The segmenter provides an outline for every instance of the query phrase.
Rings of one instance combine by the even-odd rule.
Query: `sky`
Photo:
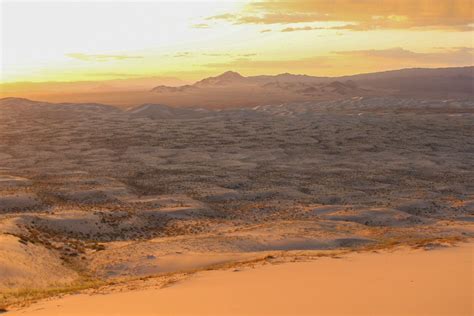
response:
[[[0,0],[0,45],[0,83],[33,81],[33,82],[125,79],[152,76],[170,76],[192,81],[229,70],[237,71],[245,75],[292,73],[326,76],[334,76],[415,67],[447,67],[474,65],[474,0],[370,0],[214,1],[26,1]]]

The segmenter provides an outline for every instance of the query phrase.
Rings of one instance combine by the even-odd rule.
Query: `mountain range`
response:
[[[320,77],[285,73],[272,76],[267,75],[253,76],[246,77],[234,71],[228,71],[214,77],[205,78],[191,85],[185,85],[174,87],[162,85],[155,87],[150,91],[159,93],[174,92],[186,92],[204,88],[233,88],[237,86],[253,86],[272,89],[273,88],[282,89],[304,94],[315,94],[319,91],[325,92],[329,91],[344,95],[350,93],[366,93],[375,92],[381,89],[397,94],[411,94],[416,95],[430,93],[440,94],[445,93],[456,93],[469,95],[473,93],[474,73],[474,67],[461,67],[457,68],[424,69],[420,68],[398,70],[338,77]]]
[[[158,81],[164,84],[153,86],[153,80],[140,81],[140,89],[135,82],[128,87],[125,80],[121,81],[119,88],[107,89],[107,85],[79,91],[74,88],[74,84],[62,85],[58,84],[58,88],[41,91],[41,84],[37,84],[34,91],[29,91],[25,88],[12,90],[0,85],[0,97],[21,97],[51,102],[99,103],[129,107],[141,104],[164,104],[175,107],[234,108],[296,102],[346,99],[352,97],[404,97],[426,99],[474,99],[474,66],[466,67],[429,69],[425,68],[406,69],[337,77],[321,77],[286,73],[275,75],[244,76],[234,71],[227,71],[217,76],[205,78],[192,84],[180,84],[179,80]]]

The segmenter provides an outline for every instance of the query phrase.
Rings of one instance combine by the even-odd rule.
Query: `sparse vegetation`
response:
[[[432,248],[440,244],[453,244],[471,236],[473,196],[469,193],[474,167],[468,158],[472,150],[472,105],[469,101],[432,103],[396,98],[359,98],[315,103],[272,105],[236,111],[206,111],[204,115],[186,117],[192,110],[182,112],[177,119],[144,118],[145,112],[138,115],[106,106],[62,105],[27,103],[13,104],[14,100],[0,101],[0,158],[0,236],[12,238],[11,248],[0,254],[0,265],[21,262],[29,277],[16,276],[1,285],[3,305],[26,303],[46,297],[115,286],[126,287],[135,282],[169,285],[197,271],[219,269],[233,269],[291,261],[309,260],[324,257],[338,258],[351,251],[377,251],[399,247]],[[32,259],[32,253],[39,253],[44,260],[41,271],[34,273],[38,263]]]
[[[65,286],[54,286],[54,285],[44,289],[36,288],[28,288],[3,291],[0,294],[0,306],[3,306],[5,310],[10,306],[25,306],[35,301],[50,297],[74,293],[88,289],[95,289],[105,285],[107,283],[99,280],[81,280]]]

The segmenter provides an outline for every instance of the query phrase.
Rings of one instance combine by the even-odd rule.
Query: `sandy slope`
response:
[[[85,295],[76,295],[37,304],[27,309],[6,314],[10,316],[17,315],[211,315],[433,315],[472,315],[474,311],[473,282],[474,269],[473,260],[474,242],[456,247],[428,251],[418,250],[401,250],[393,252],[353,254],[341,259],[324,258],[311,262],[287,263],[279,265],[269,265],[255,269],[218,271],[202,273],[192,278],[167,288],[91,296]]]
[[[14,284],[16,288],[27,288],[33,284],[38,288],[44,288],[53,285],[59,285],[71,282],[79,276],[73,271],[64,266],[61,260],[53,251],[37,245],[23,241],[14,236],[8,235],[0,235],[0,293],[4,290],[9,288]]]

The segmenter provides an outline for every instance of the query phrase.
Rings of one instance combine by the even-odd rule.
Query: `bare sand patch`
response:
[[[78,277],[77,273],[66,267],[54,251],[47,249],[41,245],[37,245],[10,235],[0,235],[0,278],[3,282],[0,282],[0,291],[10,289],[43,288],[56,285],[69,283]]]
[[[256,257],[255,253],[184,253],[178,252],[161,255],[159,252],[156,256],[153,252],[149,252],[139,257],[134,261],[118,263],[104,267],[107,272],[107,277],[116,277],[133,275],[136,276],[147,276],[173,272],[190,272],[218,265],[239,261]]]
[[[364,315],[457,315],[472,315],[474,298],[473,285],[474,270],[473,255],[474,245],[470,243],[451,248],[438,249],[430,251],[408,249],[391,252],[350,254],[341,259],[323,258],[309,262],[287,263],[279,265],[268,265],[254,269],[220,271],[201,273],[189,279],[165,288],[100,295],[75,295],[39,303],[25,309],[12,312],[7,315],[142,315]]]

